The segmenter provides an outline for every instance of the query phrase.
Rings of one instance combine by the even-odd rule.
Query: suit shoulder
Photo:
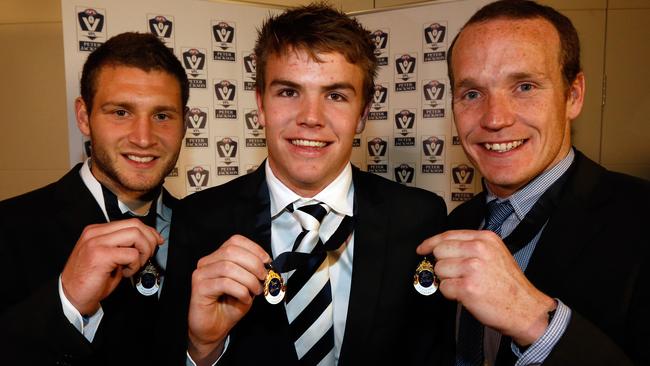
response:
[[[4,216],[4,213],[17,212],[23,211],[36,210],[41,206],[52,204],[51,199],[55,189],[56,181],[45,186],[23,194],[0,201],[0,215]]]
[[[394,198],[406,204],[427,206],[430,209],[436,207],[446,212],[446,205],[444,199],[433,192],[417,187],[409,187],[372,173],[360,171],[358,172],[361,184],[375,187],[378,193],[387,197]]]
[[[248,185],[252,178],[250,174],[233,179],[230,181],[189,195],[180,200],[179,206],[192,205],[198,207],[205,205],[211,205],[215,203],[215,200],[222,201],[227,201],[235,198],[240,195],[245,186]]]

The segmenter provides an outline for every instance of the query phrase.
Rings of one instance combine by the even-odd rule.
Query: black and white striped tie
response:
[[[331,208],[323,203],[305,205],[292,211],[293,215],[299,222],[303,229],[296,239],[293,246],[293,252],[306,253],[311,253],[308,260],[304,261],[290,276],[287,283],[286,304],[286,310],[290,326],[291,336],[301,365],[334,365],[334,337],[331,287],[329,277],[329,262],[319,235],[320,224]]]

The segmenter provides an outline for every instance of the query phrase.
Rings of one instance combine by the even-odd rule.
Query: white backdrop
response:
[[[184,64],[192,87],[189,100],[190,114],[186,119],[187,131],[177,166],[164,184],[177,198],[228,181],[257,167],[266,155],[264,131],[257,123],[254,93],[255,62],[251,57],[258,26],[271,14],[281,10],[276,8],[195,0],[62,0],[62,6],[71,165],[85,158],[85,141],[77,129],[74,113],[74,100],[79,94],[79,80],[83,64],[89,52],[112,36],[125,31],[152,32],[160,37]],[[450,210],[481,189],[478,174],[468,162],[457,140],[450,103],[449,83],[446,73],[446,51],[457,31],[473,12],[489,0],[459,0],[354,14],[373,33],[381,65],[369,121],[364,132],[357,136],[351,160],[361,168],[405,184],[431,190],[444,197]]]

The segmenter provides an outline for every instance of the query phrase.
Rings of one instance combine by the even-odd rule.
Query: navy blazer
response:
[[[576,150],[575,169],[564,186],[558,206],[551,216],[536,246],[525,273],[532,284],[547,295],[559,299],[572,309],[572,316],[566,331],[543,365],[650,365],[650,241],[646,225],[650,222],[650,182],[608,171]],[[477,229],[483,217],[486,195],[480,194],[457,208],[449,216],[450,227],[456,229]],[[496,365],[513,365],[515,360],[510,347],[511,338],[503,336]]]
[[[452,364],[454,351],[452,302],[445,300],[439,293],[428,297],[418,294],[413,287],[413,274],[421,259],[414,250],[424,239],[444,230],[446,219],[445,202],[433,193],[420,189],[408,188],[380,177],[354,168],[353,177],[356,210],[355,215],[353,268],[348,312],[339,365],[386,364],[424,365]],[[233,234],[240,234],[254,241],[271,254],[269,197],[263,164],[255,172],[214,188],[188,196],[179,204],[172,227],[173,259],[185,258],[188,262],[184,284],[173,286],[186,288],[185,297],[189,298],[189,280],[197,260],[215,250]],[[219,364],[241,365],[246,364],[297,365],[297,358],[290,336],[284,305],[269,305],[263,297],[256,297],[250,311],[231,331],[229,345]]]

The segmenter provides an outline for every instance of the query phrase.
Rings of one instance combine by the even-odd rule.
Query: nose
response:
[[[297,123],[302,126],[309,127],[318,127],[323,125],[322,106],[322,101],[316,96],[306,96],[302,101],[299,107],[300,109],[297,116]]]
[[[512,101],[507,96],[500,93],[493,93],[488,97],[484,113],[481,119],[481,126],[490,130],[499,130],[512,125],[516,121],[513,109]]]
[[[145,116],[140,116],[133,121],[131,130],[129,134],[129,142],[141,148],[147,148],[154,144],[155,140],[153,130],[153,125],[154,121],[149,118]]]

